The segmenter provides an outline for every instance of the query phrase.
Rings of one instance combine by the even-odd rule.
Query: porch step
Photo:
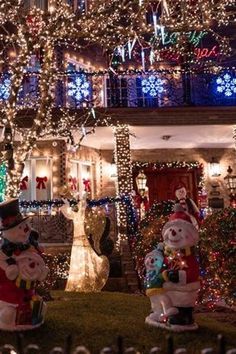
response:
[[[127,288],[129,292],[135,292],[139,291],[139,284],[138,280],[137,273],[135,270],[134,264],[131,252],[130,247],[127,241],[123,241],[121,245],[121,261],[123,273],[126,280]]]

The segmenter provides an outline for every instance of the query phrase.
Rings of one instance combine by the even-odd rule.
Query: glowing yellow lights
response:
[[[115,145],[115,161],[117,168],[117,194],[121,196],[129,196],[132,190],[132,184],[131,161],[130,150],[129,133],[129,129],[128,125],[119,125],[114,127]],[[124,203],[119,203],[117,207],[118,235],[118,246],[120,241],[127,239],[127,216],[126,207]]]
[[[71,207],[67,205],[62,206],[61,210],[66,217],[74,221],[74,232],[72,249],[71,254],[70,267],[68,281],[67,279],[66,291],[91,292],[96,292],[101,290],[107,281],[109,274],[109,262],[106,256],[98,256],[91,246],[87,238],[84,228],[86,201],[86,196],[85,193],[78,205],[78,211],[73,211]],[[103,236],[101,232],[99,236]],[[104,228],[104,224],[102,228]]]

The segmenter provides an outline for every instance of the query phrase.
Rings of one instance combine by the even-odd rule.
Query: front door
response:
[[[171,199],[173,200],[176,199],[174,194],[175,188],[179,183],[183,183],[186,187],[187,192],[189,197],[193,199],[197,204],[197,184],[196,171],[192,170],[188,171],[188,170],[184,168],[180,168],[176,169],[166,169],[154,171],[144,171],[147,178],[147,186],[149,189],[149,197],[150,207],[155,201],[159,202],[164,201]]]

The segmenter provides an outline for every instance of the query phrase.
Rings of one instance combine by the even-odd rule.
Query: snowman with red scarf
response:
[[[41,251],[38,244],[37,237],[37,233],[30,228],[27,222],[27,218],[24,218],[20,212],[18,199],[12,199],[0,204],[0,226],[2,242],[0,248],[0,329],[12,331],[32,329],[40,326],[43,322],[45,310],[45,305],[42,300],[37,294],[35,290],[36,283],[45,279],[47,275],[48,270],[41,256]]]
[[[195,322],[193,316],[193,312],[198,293],[200,287],[199,274],[199,266],[196,254],[196,248],[199,238],[198,232],[196,228],[192,223],[191,219],[180,204],[176,204],[174,212],[170,217],[168,222],[164,226],[162,232],[164,246],[165,262],[165,267],[161,267],[160,274],[162,281],[162,289],[163,287],[162,297],[166,297],[166,301],[171,309],[170,315],[163,305],[162,312],[163,316],[155,316],[155,312],[146,318],[146,323],[153,326],[160,327],[179,332],[195,330],[199,327]],[[156,292],[150,299],[152,304],[156,304],[160,296]]]

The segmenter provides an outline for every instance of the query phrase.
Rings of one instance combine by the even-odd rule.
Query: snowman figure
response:
[[[163,247],[163,243],[159,243],[155,249],[147,254],[145,258],[145,265],[146,271],[145,282],[146,294],[150,299],[151,304],[152,312],[146,319],[146,323],[149,323],[149,321],[166,322],[168,316],[178,313],[178,311],[172,304],[163,287],[165,280],[163,275],[165,270],[167,267],[166,258],[164,254]]]
[[[146,323],[153,326],[165,328],[174,331],[182,331],[195,330],[199,327],[195,322],[193,316],[193,312],[199,289],[200,289],[199,272],[199,265],[196,256],[196,248],[199,238],[198,232],[195,226],[193,225],[189,216],[184,210],[181,205],[176,204],[174,213],[170,216],[169,220],[164,226],[162,231],[163,241],[165,249],[166,262],[165,269],[161,269],[161,274],[164,280],[162,286],[164,290],[163,295],[171,306],[171,314],[162,305],[162,311],[165,315],[165,321],[155,318],[150,315],[146,318]]]
[[[43,260],[35,235],[36,233],[31,230],[27,223],[26,219],[20,214],[18,199],[12,199],[0,204],[0,225],[2,241],[0,249],[0,329],[13,331],[18,330],[23,330],[32,329],[38,327],[43,323],[45,310],[45,305],[42,300],[37,294],[35,290],[36,282],[44,280],[47,276],[48,270]]]

